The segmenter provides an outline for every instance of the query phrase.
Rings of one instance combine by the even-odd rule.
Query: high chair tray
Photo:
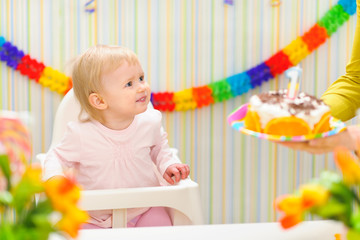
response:
[[[254,223],[228,224],[194,225],[166,227],[121,228],[115,229],[100,229],[80,230],[77,240],[96,240],[100,239],[109,240],[123,239],[130,240],[157,239],[155,240],[183,240],[185,235],[187,240],[197,240],[201,239],[212,240],[217,240],[221,239],[228,240],[237,240],[241,239],[252,240],[265,240],[269,239],[284,240],[310,240],[314,239],[329,240],[335,240],[335,234],[341,234],[341,239],[345,239],[346,229],[341,223],[333,221],[322,220],[320,221],[306,221],[299,224],[295,227],[287,230],[282,229],[278,222]],[[49,240],[66,240],[60,236],[52,235]]]

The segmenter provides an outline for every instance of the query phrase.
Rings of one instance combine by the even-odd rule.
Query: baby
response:
[[[189,166],[181,163],[168,146],[167,135],[162,126],[161,120],[162,116],[160,112],[148,107],[151,94],[150,88],[144,77],[144,73],[135,53],[125,47],[98,45],[90,48],[76,60],[73,68],[72,75],[74,93],[81,106],[81,111],[78,122],[70,122],[63,138],[59,144],[48,152],[44,165],[44,180],[54,177],[64,176],[64,169],[72,169],[77,181],[86,190],[161,186],[161,181],[157,176],[154,163],[161,175],[170,185],[188,177],[189,173]],[[168,226],[173,224],[164,207],[128,209],[128,227],[153,226]],[[94,228],[98,227],[107,228],[111,227],[111,211],[94,211],[89,213],[91,218],[88,224],[83,228]]]

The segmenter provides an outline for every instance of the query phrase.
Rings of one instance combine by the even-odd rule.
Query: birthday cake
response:
[[[245,127],[250,130],[267,134],[287,136],[296,136],[321,133],[331,130],[329,121],[330,117],[330,108],[321,100],[308,94],[301,92],[293,98],[289,98],[287,95],[287,90],[271,91],[252,96],[249,102],[247,112],[244,121]]]

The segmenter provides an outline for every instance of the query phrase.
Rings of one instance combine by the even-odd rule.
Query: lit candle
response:
[[[296,66],[296,67],[289,68],[285,73],[285,74],[289,79],[290,77],[290,82],[288,85],[287,97],[290,99],[295,99],[297,95],[297,93],[299,86],[299,79],[302,71],[301,68]]]

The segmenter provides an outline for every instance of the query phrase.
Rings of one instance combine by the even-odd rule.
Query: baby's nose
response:
[[[137,89],[138,92],[141,92],[145,90],[146,89],[145,84],[139,84],[138,88]]]

